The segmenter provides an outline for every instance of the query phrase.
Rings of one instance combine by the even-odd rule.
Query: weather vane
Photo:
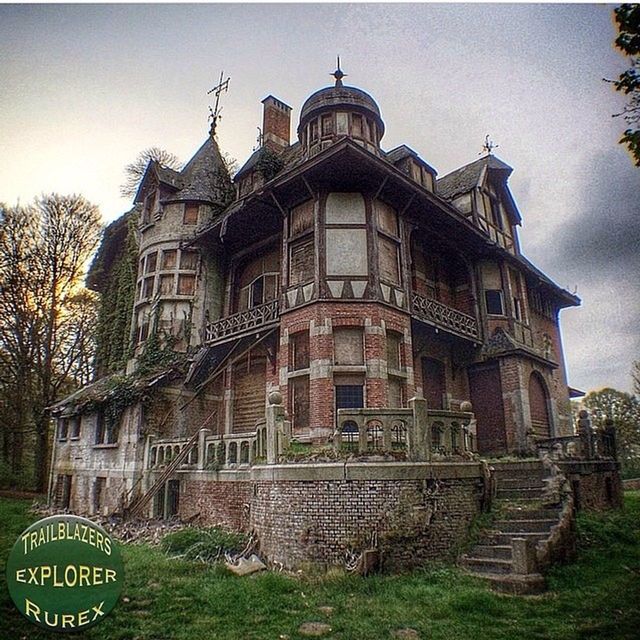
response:
[[[263,145],[263,132],[261,128],[257,127],[258,134],[256,140],[256,145],[251,151],[255,151]]]
[[[497,148],[501,145],[494,144],[490,137],[488,133],[485,138],[485,141],[483,145],[482,150],[478,155],[483,155],[481,154],[486,153],[491,156],[493,149]]]
[[[220,95],[223,92],[227,92],[229,87],[230,77],[223,81],[224,75],[224,71],[221,71],[219,83],[207,92],[207,95],[214,93],[216,99],[214,107],[209,106],[209,111],[210,113],[209,118],[211,121],[210,136],[214,136],[218,120],[222,118],[220,114],[223,108],[219,107]]]
[[[338,87],[342,86],[342,78],[346,77],[346,76],[341,69],[340,62],[340,57],[338,54],[337,59],[337,67],[335,71],[331,74],[336,80],[335,86]]]

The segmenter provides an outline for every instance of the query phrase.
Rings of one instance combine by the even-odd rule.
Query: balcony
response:
[[[204,344],[219,344],[229,340],[241,337],[259,330],[276,326],[279,320],[279,309],[277,300],[272,300],[263,304],[209,323],[205,326],[204,339]]]
[[[416,293],[412,293],[412,315],[418,319],[430,325],[461,337],[475,341],[479,341],[478,321],[473,317],[439,302]]]

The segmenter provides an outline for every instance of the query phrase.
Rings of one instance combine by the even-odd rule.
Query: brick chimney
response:
[[[264,106],[263,113],[263,126],[262,130],[263,140],[263,145],[278,153],[281,152],[290,145],[290,116],[292,108],[287,105],[273,96],[269,95],[262,102]]]

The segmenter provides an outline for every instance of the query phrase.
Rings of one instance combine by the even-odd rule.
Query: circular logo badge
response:
[[[53,631],[74,631],[87,628],[101,621],[114,607],[119,597],[123,585],[124,573],[120,553],[112,538],[98,525],[85,518],[68,515],[62,515],[45,518],[33,524],[22,533],[16,542],[8,558],[6,572],[9,593],[18,610],[32,623]]]

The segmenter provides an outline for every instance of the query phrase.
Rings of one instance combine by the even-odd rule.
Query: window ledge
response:
[[[288,377],[290,378],[310,375],[310,368],[306,368],[304,369],[292,370],[288,371]]]
[[[366,365],[333,365],[333,371],[339,373],[366,373]]]
[[[117,443],[108,443],[94,444],[93,447],[95,449],[112,449],[117,448],[119,447],[119,443],[115,442]]]

